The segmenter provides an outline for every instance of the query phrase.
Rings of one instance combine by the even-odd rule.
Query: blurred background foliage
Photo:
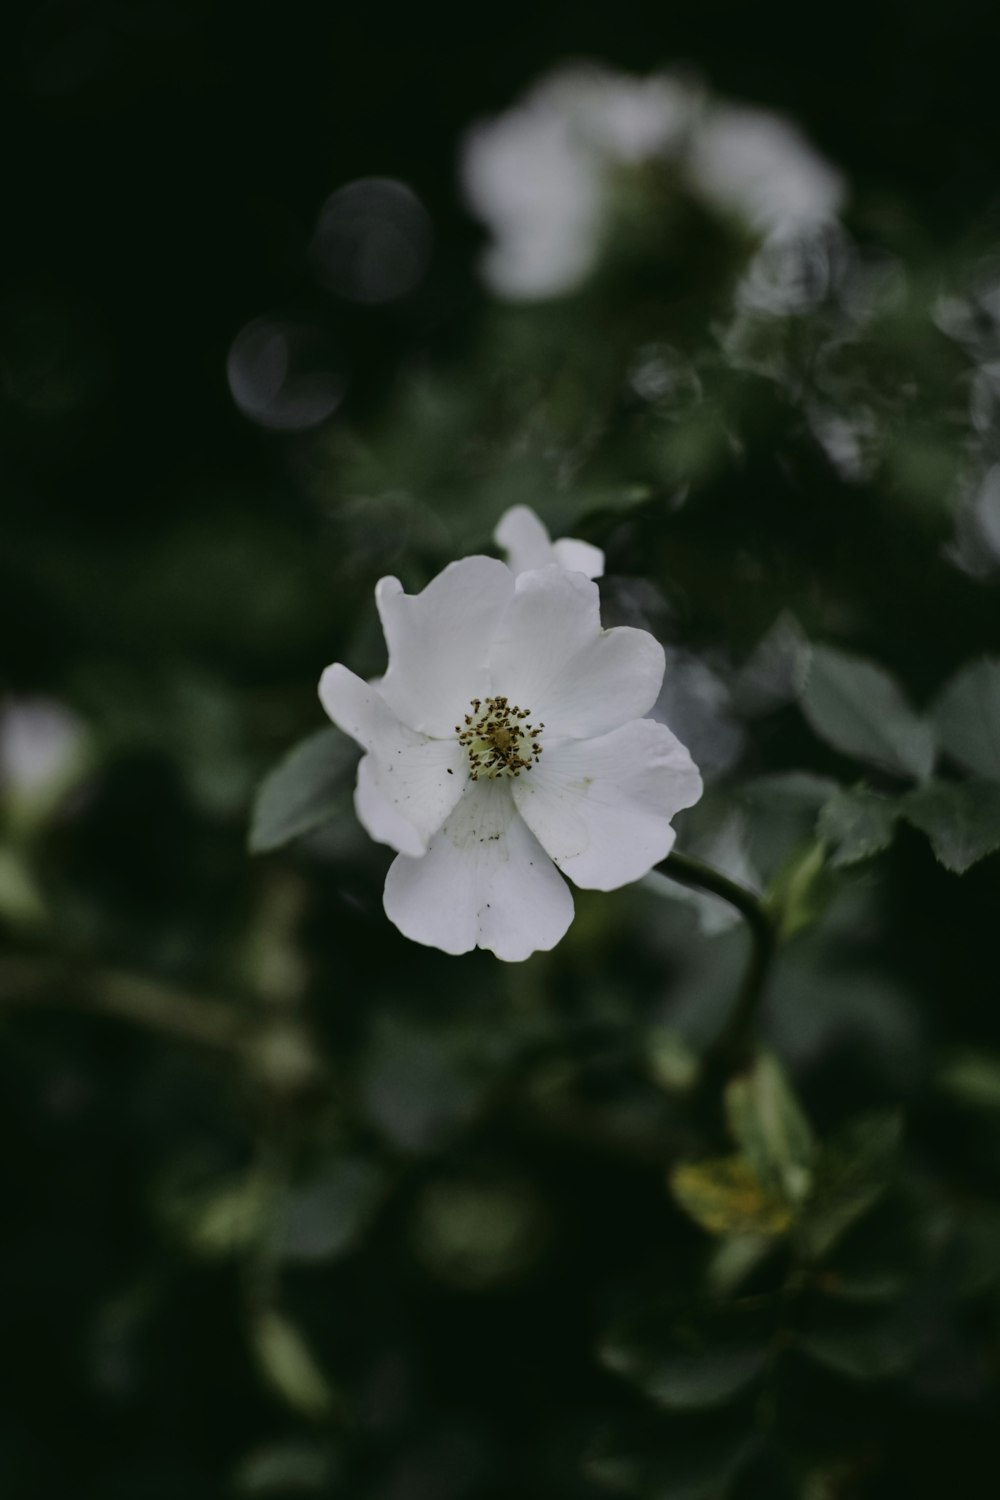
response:
[[[1000,1042],[993,939],[1000,883],[1000,305],[993,75],[1000,24],[970,0],[842,5],[835,14],[721,3],[655,19],[637,7],[510,6],[494,17],[415,17],[363,8],[57,0],[13,7],[2,24],[7,203],[0,322],[2,712],[0,716],[0,989],[4,1191],[0,1484],[10,1497],[345,1496],[363,1500],[585,1500],[614,1490],[666,1500],[936,1496],[992,1471],[1000,1336]],[[718,1050],[748,962],[749,934],[729,906],[660,877],[609,896],[577,893],[577,920],[558,950],[513,967],[408,945],[381,915],[387,857],[353,820],[351,749],[322,721],[314,686],[327,661],[381,670],[371,586],[386,571],[416,589],[453,556],[487,548],[499,514],[514,502],[605,548],[604,619],[653,629],[668,650],[661,713],[704,769],[706,798],[681,821],[679,846],[759,893],[780,940],[759,1016],[759,1050],[721,1073]]]

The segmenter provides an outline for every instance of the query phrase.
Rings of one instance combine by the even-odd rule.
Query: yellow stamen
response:
[[[525,723],[532,711],[510,704],[506,697],[497,696],[471,700],[472,713],[464,715],[464,728],[456,724],[456,732],[468,755],[471,780],[482,777],[519,776],[522,770],[530,770],[543,751],[537,739],[544,726]]]

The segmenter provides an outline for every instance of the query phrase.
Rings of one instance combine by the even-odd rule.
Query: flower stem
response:
[[[749,928],[752,946],[748,965],[731,1016],[711,1049],[721,1063],[736,1067],[745,1060],[776,947],[776,929],[772,917],[762,902],[752,891],[687,855],[674,851],[657,868],[664,875],[690,888],[707,892],[726,901],[740,913]]]

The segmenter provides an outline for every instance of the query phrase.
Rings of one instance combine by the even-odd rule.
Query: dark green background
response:
[[[5,1496],[137,1500],[312,1493],[390,1500],[598,1496],[579,1464],[596,1431],[633,1400],[593,1359],[594,1340],[635,1297],[691,1292],[705,1240],[668,1200],[662,1164],[642,1147],[661,1100],[636,1058],[646,1026],[693,1007],[695,1041],[724,1011],[742,959],[737,933],[706,943],[688,917],[645,896],[579,899],[579,934],[561,955],[510,971],[479,954],[454,961],[407,945],[380,915],[381,861],[342,809],[330,844],[250,863],[245,852],[252,786],[282,752],[321,723],[314,682],[329,659],[378,668],[369,587],[388,568],[417,583],[447,558],[439,532],[385,506],[359,518],[339,434],[360,433],[395,475],[412,465],[421,502],[433,507],[435,463],[419,419],[391,415],[429,368],[457,398],[468,368],[477,398],[454,418],[457,431],[480,430],[495,338],[513,372],[625,320],[626,288],[497,331],[473,271],[482,236],[458,201],[458,136],[564,57],[590,56],[633,72],[684,64],[728,96],[788,112],[851,180],[865,233],[934,268],[989,240],[1000,180],[995,79],[1000,20],[974,1],[808,7],[525,5],[454,10],[359,5],[16,4],[3,21],[3,282],[0,297],[0,634],[4,688],[65,699],[95,728],[98,765],[31,848],[51,919],[41,933],[6,921],[0,965],[0,1350],[0,1489]],[[1000,644],[995,595],[942,560],[947,521],[902,504],[892,486],[847,492],[809,450],[783,461],[794,413],[759,390],[741,415],[753,437],[747,468],[706,481],[700,503],[676,516],[655,500],[624,521],[580,490],[563,508],[608,548],[611,571],[666,586],[672,640],[741,660],[786,602],[816,631],[883,660],[923,702],[966,657]],[[960,883],[905,829],[871,894],[783,972],[770,1024],[822,1129],[863,1106],[912,1106],[915,1174],[950,1204],[994,1196],[1000,1136],[940,1110],[927,1081],[937,1046],[994,1043],[996,870],[986,862]],[[876,1406],[814,1373],[789,1380],[788,1409],[819,1453],[850,1451],[839,1495],[965,1493],[993,1447],[995,1306],[931,1341],[922,1379]],[[256,1345],[271,1272],[242,1244],[205,1254],[192,1229],[199,1192],[250,1170],[306,1184],[343,1159],[376,1164],[378,1210],[357,1251],[294,1263],[280,1302],[345,1400],[321,1415],[260,1368]],[[306,255],[318,207],[336,186],[363,175],[396,175],[417,190],[434,220],[435,260],[417,293],[386,309],[350,308],[318,287]],[[247,320],[275,309],[316,322],[343,350],[352,381],[327,451],[257,430],[232,406],[225,353]],[[521,1248],[460,1251],[420,1236],[438,1184],[523,1219]],[[747,770],[857,775],[788,709],[753,732]],[[249,1028],[305,1027],[323,1063],[248,1060],[241,1041],[206,1045],[192,1013],[208,995]],[[531,1049],[581,1068],[578,1107],[553,1122],[504,1069]],[[497,511],[485,484],[463,535],[484,546]],[[631,480],[628,415],[599,481]],[[913,357],[950,387],[949,355],[932,342]],[[794,1028],[800,998],[826,1018],[817,1042]],[[945,1326],[938,1283],[926,1290],[921,1328]],[[709,311],[689,294],[690,341]],[[277,1473],[239,1467],[263,1450]]]

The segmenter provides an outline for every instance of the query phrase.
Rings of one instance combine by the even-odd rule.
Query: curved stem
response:
[[[749,927],[752,944],[750,958],[732,1014],[712,1049],[723,1063],[734,1064],[741,1062],[748,1047],[776,946],[776,929],[772,918],[758,897],[750,890],[689,856],[675,851],[656,867],[659,872],[690,888],[707,892],[724,900],[737,909]]]

